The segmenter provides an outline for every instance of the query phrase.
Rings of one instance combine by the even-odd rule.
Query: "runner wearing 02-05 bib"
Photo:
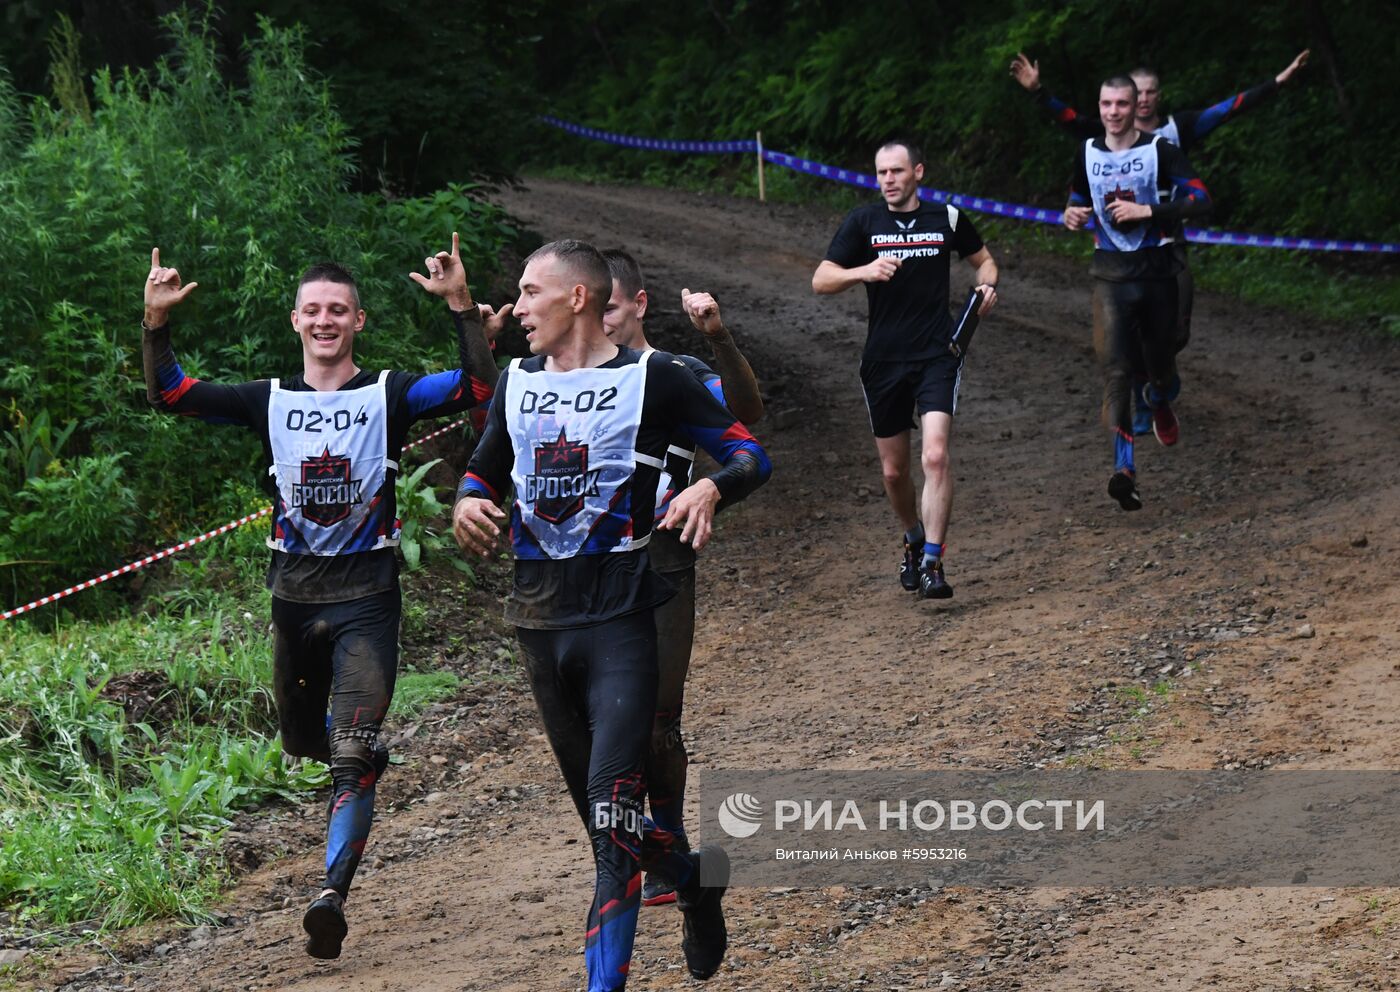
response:
[[[1269,102],[1307,63],[1310,51],[1305,50],[1272,79],[1232,95],[1205,108],[1174,112],[1162,117],[1160,73],[1141,66],[1128,74],[1138,89],[1134,111],[1134,126],[1141,132],[1159,135],[1179,148],[1188,156],[1216,129]],[[1042,86],[1038,64],[1021,52],[1011,63],[1011,74],[1062,129],[1083,141],[1105,136],[1103,119],[1084,115],[1052,95]],[[1190,341],[1194,291],[1186,238],[1178,236],[1173,243],[1173,252],[1179,265],[1177,276],[1178,325],[1175,349],[1179,353]],[[1142,391],[1146,376],[1141,368],[1135,369],[1136,408],[1134,434],[1145,434],[1151,430],[1151,412]],[[1167,397],[1173,400],[1180,387],[1179,378],[1170,389]]]
[[[708,979],[721,964],[727,942],[721,904],[728,863],[718,847],[686,853],[669,832],[644,820],[645,770],[657,695],[657,643],[652,611],[674,592],[650,567],[648,553],[658,481],[669,439],[682,430],[723,466],[676,496],[659,528],[682,527],[682,540],[705,544],[716,505],[741,500],[765,481],[771,470],[767,456],[746,431],[672,355],[617,348],[604,332],[603,313],[611,284],[607,264],[593,247],[573,240],[547,244],[527,260],[515,309],[534,355],[503,371],[483,434],[464,475],[454,510],[454,534],[466,550],[488,556],[505,515],[495,504],[513,484],[509,523],[516,573],[504,613],[516,627],[523,659],[545,732],[592,845],[597,877],[586,930],[585,956],[590,991],[622,989],[630,970],[643,867],[675,884],[684,916],[683,948],[691,975]]]
[[[193,290],[153,252],[143,333],[143,355],[149,402],[160,410],[248,428],[260,437],[267,471],[264,481],[275,503],[270,532],[274,690],[284,751],[330,764],[333,785],[328,811],[325,884],[304,917],[308,954],[323,958],[338,957],[346,930],[344,903],[369,833],[376,785],[389,760],[377,734],[392,697],[397,667],[400,598],[395,550],[399,537],[394,484],[408,429],[415,421],[469,409],[489,399],[497,372],[482,327],[483,316],[496,325],[502,317],[471,302],[454,235],[453,250],[425,260],[431,277],[412,274],[428,291],[449,300],[457,332],[460,368],[435,374],[361,370],[354,364],[353,341],[366,319],[352,277],[338,265],[316,265],[303,274],[291,323],[302,341],[304,371],[293,377],[225,385],[201,381],[185,373],[171,347],[168,312]]]
[[[648,549],[652,567],[674,586],[676,594],[654,610],[658,647],[658,686],[655,717],[646,771],[647,801],[652,821],[672,834],[679,846],[689,849],[683,814],[689,760],[681,727],[685,687],[692,654],[696,619],[696,552],[671,529],[654,529]],[[697,357],[681,354],[673,356],[747,427],[762,418],[763,402],[754,373],[722,319],[718,304],[709,293],[681,290],[681,305],[693,328],[707,341],[715,369]],[[612,292],[604,312],[604,328],[610,339],[620,347],[651,351],[643,324],[650,302],[638,260],[619,248],[602,251],[612,277]],[[664,468],[659,475],[654,519],[659,522],[669,510],[671,500],[692,482],[697,443],[684,431],[678,431],[667,443]],[[674,902],[677,894],[666,881],[654,875],[645,876],[641,904],[651,906]]]
[[[1148,380],[1144,394],[1152,413],[1152,430],[1163,445],[1171,446],[1179,439],[1179,425],[1169,397],[1177,378],[1175,370],[1178,260],[1171,249],[1184,218],[1201,214],[1210,208],[1209,194],[1180,149],[1158,136],[1141,133],[1131,124],[1136,89],[1130,77],[1111,77],[1101,86],[1100,109],[1108,133],[1104,138],[1086,140],[1079,152],[1064,223],[1072,230],[1081,230],[1091,216],[1095,219],[1095,251],[1092,259],[1094,344],[1104,378],[1103,417],[1113,434],[1115,463],[1108,490],[1123,510],[1138,510],[1142,504],[1137,485],[1131,403],[1131,376],[1140,364]]]

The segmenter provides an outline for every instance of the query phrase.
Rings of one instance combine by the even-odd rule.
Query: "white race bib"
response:
[[[635,538],[630,523],[629,493],[624,492],[640,460],[659,469],[662,461],[635,451],[645,392],[648,354],[635,363],[616,368],[585,368],[566,372],[522,371],[519,359],[512,363],[506,386],[506,421],[515,453],[512,475],[520,523],[549,558],[560,559],[581,554],[629,551],[644,546],[650,534]]]
[[[289,553],[326,556],[374,550],[399,544],[396,523],[371,518],[387,513],[387,507],[377,507],[375,501],[389,469],[398,470],[397,462],[387,458],[387,370],[372,384],[352,390],[322,391],[284,391],[276,378],[271,381],[267,425],[274,462],[268,472],[275,478],[279,498],[268,546]]]

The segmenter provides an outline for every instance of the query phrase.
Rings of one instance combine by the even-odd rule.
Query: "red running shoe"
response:
[[[1152,409],[1152,430],[1158,441],[1164,446],[1171,446],[1177,443],[1180,435],[1179,422],[1169,403],[1163,399]]]

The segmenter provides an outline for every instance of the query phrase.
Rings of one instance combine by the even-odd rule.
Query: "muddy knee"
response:
[[[382,775],[389,763],[389,752],[386,746],[379,741],[377,728],[334,729],[329,736],[329,762],[335,792],[352,791],[362,791],[372,787]]]

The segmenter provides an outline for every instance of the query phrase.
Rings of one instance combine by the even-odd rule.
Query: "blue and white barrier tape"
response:
[[[1298,250],[1400,254],[1400,244],[1333,239],[1318,239],[1187,228],[1184,235],[1189,242]],[[712,142],[643,138],[588,128],[551,116],[541,118],[545,123],[575,135],[626,147],[683,153],[721,154],[726,153],[756,153],[759,149],[755,140]],[[921,187],[919,197],[930,202],[949,203],[964,209],[1022,220],[1057,225],[1062,224],[1063,214],[1060,210],[1041,208]],[[775,165],[821,178],[874,190],[879,188],[874,176],[770,150],[763,149],[764,160]]]

